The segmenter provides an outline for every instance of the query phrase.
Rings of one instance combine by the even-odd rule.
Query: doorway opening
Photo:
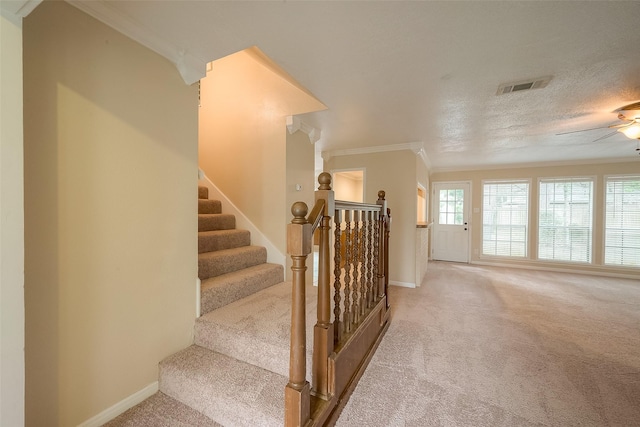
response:
[[[470,226],[469,222],[470,182],[439,182],[433,184],[433,208],[432,259],[437,260],[469,263],[469,252]]]
[[[355,202],[362,203],[364,199],[364,181],[365,169],[347,169],[343,170],[336,170],[332,171],[333,178],[332,181],[332,188],[334,192],[336,200],[350,201]]]

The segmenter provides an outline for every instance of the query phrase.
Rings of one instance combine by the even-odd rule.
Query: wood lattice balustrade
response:
[[[289,384],[285,387],[285,426],[315,426],[332,425],[376,349],[389,324],[389,307],[387,297],[390,212],[386,205],[385,192],[379,190],[376,204],[335,201],[329,173],[320,174],[313,208],[309,214],[306,203],[298,202],[292,206],[293,219],[287,230],[287,251],[292,258],[292,310]],[[310,384],[306,377],[306,346],[305,283],[306,259],[313,249],[314,235],[319,248],[317,318],[314,329],[312,379]]]

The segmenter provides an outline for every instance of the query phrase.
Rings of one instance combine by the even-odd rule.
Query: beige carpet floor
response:
[[[437,262],[429,263],[427,276],[421,287],[414,289],[392,287],[389,292],[393,310],[390,328],[337,423],[338,427],[438,426],[640,426],[640,281]]]

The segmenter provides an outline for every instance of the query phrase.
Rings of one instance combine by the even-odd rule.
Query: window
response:
[[[582,178],[578,179],[545,179],[540,181],[539,196],[539,224],[538,259],[591,263],[592,259],[592,224],[593,180],[589,178]]]
[[[633,177],[612,177],[606,178],[605,225],[605,264],[640,267],[640,176]]]
[[[527,257],[527,240],[529,183],[521,181],[486,182],[483,187],[483,236],[482,255],[488,255],[522,257]]]
[[[464,221],[464,189],[441,189],[439,195],[439,217],[438,224],[449,225],[462,225]]]

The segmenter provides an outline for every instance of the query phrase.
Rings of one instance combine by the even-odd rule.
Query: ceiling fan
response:
[[[593,142],[599,141],[610,137],[614,135],[618,132],[622,133],[630,139],[636,139],[640,140],[640,101],[638,101],[619,108],[613,111],[614,113],[618,113],[618,119],[623,121],[624,123],[613,124],[608,126],[565,132],[556,134],[557,135],[561,135],[607,128],[616,130],[594,140]],[[639,149],[635,151],[640,151],[640,147]]]

